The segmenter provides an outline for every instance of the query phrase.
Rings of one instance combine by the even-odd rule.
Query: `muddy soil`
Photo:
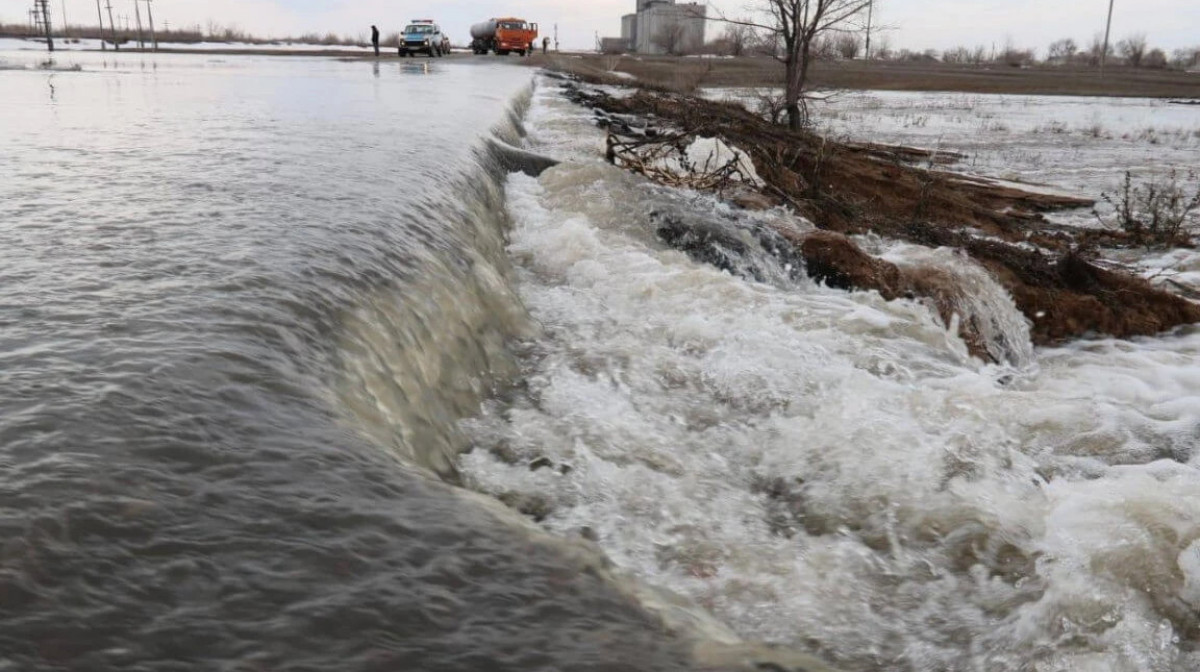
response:
[[[610,131],[610,160],[623,165],[622,155],[654,143],[685,144],[698,137],[718,138],[748,154],[763,184],[756,199],[747,199],[741,184],[734,202],[787,205],[816,225],[818,233],[780,231],[804,260],[808,274],[837,288],[878,290],[886,299],[921,297],[930,299],[949,324],[954,290],[936,272],[914,273],[864,253],[848,236],[869,233],[931,247],[954,247],[965,251],[1005,287],[1023,314],[1031,321],[1034,344],[1048,345],[1079,337],[1098,335],[1125,337],[1156,334],[1178,326],[1200,322],[1200,304],[1156,288],[1131,273],[1098,266],[1095,251],[1103,247],[1126,247],[1131,242],[1118,232],[1086,230],[1056,225],[1046,220],[1044,213],[1093,206],[1091,200],[1029,192],[950,172],[941,167],[955,157],[933,156],[920,149],[838,143],[808,132],[796,132],[768,122],[738,105],[659,91],[642,90],[622,98],[565,83],[570,98],[595,110],[598,125]],[[986,359],[986,351],[969,324],[962,324],[962,335],[973,353]]]

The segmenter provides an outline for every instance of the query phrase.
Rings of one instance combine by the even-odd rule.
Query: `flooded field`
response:
[[[327,60],[73,55],[59,57],[55,72],[38,69],[42,54],[3,53],[0,60],[23,69],[0,72],[0,246],[0,583],[0,668],[13,670],[252,669],[396,670],[681,669],[687,664],[683,647],[575,547],[550,540],[499,506],[443,483],[462,439],[454,424],[513,369],[506,342],[528,331],[509,284],[499,174],[478,150],[493,131],[516,140],[507,109],[531,84],[527,70],[485,65],[339,63]]]
[[[1006,349],[1000,364],[983,363],[926,304],[819,286],[747,238],[721,270],[668,247],[657,233],[665,215],[728,228],[774,222],[807,226],[783,209],[747,213],[699,193],[660,187],[604,163],[604,132],[550,80],[523,68],[473,61],[352,62],[283,57],[61,55],[51,67],[40,53],[0,52],[0,244],[0,623],[0,670],[682,670],[819,669],[805,653],[859,672],[1192,672],[1200,667],[1200,332],[1193,326],[1141,340],[1086,339],[1056,348],[1033,348],[1028,324],[1000,285],[956,253],[875,240],[875,250],[894,259],[935,266],[973,289],[969,309],[988,315]],[[827,121],[837,133],[964,151],[969,170],[1074,191],[1100,187],[1108,168],[1187,164],[1199,149],[1187,118],[1091,105],[1075,111],[1034,98],[998,126],[1004,103],[866,94],[837,101]],[[1106,136],[1072,150],[1070,171],[1051,159],[1084,135],[1096,109]],[[1152,122],[1159,145],[1135,135]]]
[[[1175,183],[1182,193],[1190,195],[1200,190],[1200,106],[1179,104],[1162,99],[1106,98],[894,92],[848,92],[831,97],[827,103],[816,108],[819,125],[829,133],[857,140],[905,145],[965,154],[966,158],[951,168],[977,175],[1020,183],[1024,187],[1097,199],[1098,218],[1089,208],[1051,216],[1053,220],[1080,227],[1113,226],[1113,206],[1103,199],[1104,193],[1118,199],[1126,171],[1131,175],[1134,186]],[[1150,255],[1141,250],[1113,255],[1116,260],[1135,265],[1159,282],[1169,278],[1200,291],[1200,254],[1188,249]],[[1188,227],[1200,233],[1200,211],[1189,218]]]

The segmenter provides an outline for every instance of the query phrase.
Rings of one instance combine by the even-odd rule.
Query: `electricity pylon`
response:
[[[41,25],[44,29],[47,41],[48,50],[53,53],[55,49],[52,34],[52,29],[50,17],[49,0],[35,0],[34,7],[35,11],[40,15]]]

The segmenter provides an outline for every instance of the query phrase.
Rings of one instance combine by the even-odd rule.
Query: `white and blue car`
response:
[[[399,49],[399,57],[413,56],[417,53],[424,53],[431,58],[444,56],[450,52],[450,41],[443,33],[440,27],[433,20],[414,20],[405,29],[400,38]]]

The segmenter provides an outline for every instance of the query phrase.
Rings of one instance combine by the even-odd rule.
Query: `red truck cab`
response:
[[[476,54],[485,54],[491,51],[499,55],[506,55],[512,51],[524,56],[533,51],[538,35],[538,24],[528,22],[523,19],[512,17],[495,18],[471,27],[472,49]]]

